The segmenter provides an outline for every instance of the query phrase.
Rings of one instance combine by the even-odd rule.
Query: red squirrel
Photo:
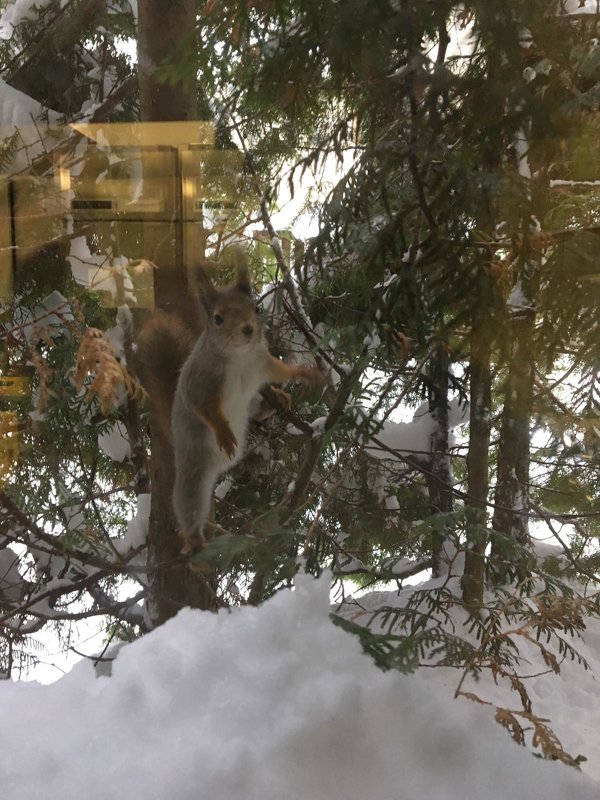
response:
[[[159,345],[171,336],[174,362],[167,365],[173,373],[181,363],[183,353],[189,353],[183,361],[173,397],[166,389],[158,401],[173,407],[170,414],[175,466],[173,506],[182,542],[182,553],[190,553],[205,543],[203,529],[209,515],[211,495],[218,477],[242,459],[249,421],[255,408],[258,390],[265,384],[299,380],[313,386],[324,382],[325,375],[317,368],[291,365],[274,357],[269,351],[261,321],[256,310],[245,253],[237,253],[237,282],[231,286],[216,289],[204,273],[200,281],[199,298],[206,315],[205,328],[189,352],[190,336],[184,325],[169,315],[160,312],[142,335],[144,352],[151,354],[155,340]]]

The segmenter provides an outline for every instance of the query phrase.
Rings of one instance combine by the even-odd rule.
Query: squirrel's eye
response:
[[[222,325],[224,321],[222,316],[218,314],[214,314],[213,319],[214,325],[218,326]]]

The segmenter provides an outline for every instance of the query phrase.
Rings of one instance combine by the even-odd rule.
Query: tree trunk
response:
[[[446,345],[442,342],[432,355],[430,366],[431,392],[429,410],[435,424],[430,441],[431,452],[430,473],[426,476],[432,514],[441,514],[453,511],[452,478],[448,441],[449,436],[448,401],[449,379],[448,381],[449,359]],[[448,553],[444,554],[445,537],[443,533],[433,532],[432,537],[432,573],[435,578],[442,573],[442,562],[447,559]]]
[[[495,318],[497,294],[495,279],[492,274],[493,254],[480,267],[476,304],[473,311],[470,339],[470,400],[469,445],[467,457],[466,542],[465,561],[462,585],[463,602],[475,612],[482,604],[485,584],[485,551],[489,540],[487,526],[487,509],[490,475],[489,455],[491,431],[492,375],[491,369],[492,349],[499,325]],[[501,170],[503,146],[502,127],[498,126],[486,139],[482,153],[485,172],[490,176],[498,175]],[[489,189],[483,195],[478,212],[477,224],[479,229],[493,236],[498,222],[498,195]],[[501,59],[498,53],[490,53],[488,65],[490,83],[496,81]],[[503,119],[503,100],[497,96],[488,110],[491,118]]]
[[[192,0],[172,0],[168,4],[162,0],[138,0],[138,62],[140,93],[140,117],[142,121],[192,121],[198,119],[198,97],[196,76],[197,64],[196,5]]]
[[[529,540],[528,526],[530,445],[530,423],[533,399],[535,316],[533,280],[535,276],[535,265],[526,262],[512,292],[519,295],[519,305],[512,306],[511,335],[511,349],[508,376],[506,386],[498,455],[497,480],[494,502],[493,530],[501,536],[495,537],[492,548],[492,569],[499,580],[504,580],[509,562],[513,561],[510,551],[512,542],[525,546]]]
[[[475,609],[481,605],[483,599],[484,581],[484,558],[487,541],[486,532],[486,513],[489,482],[490,415],[491,405],[491,347],[493,335],[491,318],[488,317],[475,326],[471,333],[470,364],[470,399],[469,448],[467,458],[468,484],[466,505],[467,509],[467,545],[463,581],[463,600],[469,606]]]
[[[196,62],[197,58],[196,25],[196,8],[193,0],[179,0],[166,4],[160,0],[139,0],[138,11],[139,16],[138,49],[141,122],[171,121],[189,121],[197,118]],[[174,479],[174,460],[171,441],[163,426],[151,418],[151,508],[148,541],[150,588],[149,615],[153,625],[159,625],[185,606],[207,609],[215,608],[214,576],[191,569],[180,553],[180,543],[172,506],[172,495]],[[180,310],[190,304],[185,264],[177,257],[182,248],[170,248],[170,258],[160,241],[153,242],[153,229],[147,225],[145,244],[148,253],[161,253],[161,260],[155,273],[155,306],[166,311]],[[178,241],[183,241],[181,213],[175,213],[172,236]]]

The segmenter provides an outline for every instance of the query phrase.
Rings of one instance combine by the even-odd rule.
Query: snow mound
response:
[[[280,593],[262,607],[215,614],[185,610],[161,628],[121,650],[110,677],[96,677],[90,662],[77,666],[67,677],[49,686],[13,683],[0,684],[0,714],[5,723],[0,758],[3,797],[20,800],[42,797],[46,800],[199,800],[300,800],[419,800],[497,800],[542,797],[546,800],[588,800],[597,795],[598,785],[561,763],[539,761],[514,743],[476,704],[452,699],[452,692],[428,669],[412,675],[380,672],[362,652],[358,640],[333,625],[329,618],[329,575],[318,581],[300,575],[295,591]]]

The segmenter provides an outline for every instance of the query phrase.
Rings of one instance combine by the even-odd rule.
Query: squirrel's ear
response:
[[[194,294],[196,298],[207,310],[211,310],[214,305],[217,293],[216,289],[213,285],[209,275],[208,269],[206,265],[195,270],[193,285]]]
[[[249,295],[252,295],[252,289],[251,278],[248,260],[248,256],[246,251],[239,247],[231,247],[230,250],[233,257],[233,263],[236,269],[237,283],[237,288],[241,291]]]

